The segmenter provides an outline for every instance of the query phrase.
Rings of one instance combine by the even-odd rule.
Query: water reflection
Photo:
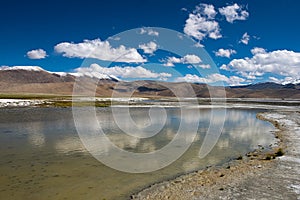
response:
[[[45,137],[43,129],[44,127],[42,122],[33,122],[29,123],[25,124],[26,125],[19,128],[23,128],[24,131],[27,132],[28,136],[28,139],[30,143],[34,146],[38,147],[42,147],[45,143]]]
[[[275,142],[274,136],[269,132],[274,129],[269,123],[256,119],[257,110],[251,110],[231,109],[227,110],[226,118],[222,135],[211,152],[203,159],[199,159],[198,153],[209,126],[211,115],[211,109],[200,109],[200,120],[197,134],[190,149],[179,159],[171,165],[154,173],[136,175],[118,172],[107,167],[96,160],[86,151],[75,130],[71,109],[45,108],[32,108],[30,109],[0,109],[0,172],[1,196],[6,199],[39,199],[34,194],[42,195],[46,199],[87,199],[105,199],[127,199],[130,193],[156,181],[172,177],[176,175],[224,162],[233,157],[245,154],[260,145],[268,145]],[[120,148],[132,152],[146,153],[161,149],[175,137],[181,119],[187,126],[198,121],[193,110],[188,108],[183,120],[179,108],[166,108],[166,122],[157,135],[147,138],[138,138],[126,135],[114,121],[110,108],[98,108],[97,113],[98,121],[110,141]],[[147,108],[134,108],[130,110],[136,125],[142,127],[149,124],[149,117]],[[94,142],[96,151],[101,144],[102,154],[111,155],[111,149],[109,145],[95,141],[91,137],[91,143]],[[183,141],[190,141],[193,137],[188,128],[186,134],[179,139]],[[92,123],[87,117],[86,126],[93,130],[99,128],[97,124]],[[216,114],[213,119],[213,124],[222,123],[222,119]],[[216,113],[225,111],[220,108]],[[128,126],[127,131],[132,129]]]
[[[67,137],[55,142],[54,147],[58,153],[67,154],[81,152],[86,152],[86,150],[82,144],[80,140],[79,141],[77,137]]]
[[[184,123],[184,127],[189,127],[189,124],[197,122],[193,109],[189,109],[189,114],[184,116],[185,118],[181,120],[180,109],[171,109],[167,109],[167,118],[164,126],[157,135],[149,138],[138,138],[127,135],[115,122],[113,117],[109,111],[102,112],[98,112],[97,115],[99,123],[102,129],[112,142],[117,146],[123,149],[136,152],[146,152],[144,146],[148,147],[148,152],[155,150],[160,149],[171,141],[174,137],[178,129],[180,122]],[[273,137],[272,135],[267,133],[273,128],[267,123],[256,119],[256,115],[257,111],[249,110],[238,110],[230,109],[232,110],[227,110],[225,122],[221,137],[217,144],[217,148],[229,148],[231,143],[238,143],[250,145],[250,148],[256,148],[258,144],[261,145],[269,145]],[[215,114],[211,120],[212,112],[210,109],[201,109],[200,114],[200,119],[198,133],[194,141],[196,143],[203,139],[207,132],[209,125],[214,126],[223,123],[222,115]],[[149,116],[143,114],[148,112],[147,108],[132,108],[131,112],[136,120],[135,122],[138,126],[142,126],[148,123]],[[126,131],[137,131],[134,127],[127,127]],[[188,140],[187,137],[192,134],[187,133],[183,139]],[[220,111],[215,111],[216,113],[223,112],[221,108]],[[128,121],[125,119],[124,124]]]
[[[246,143],[250,145],[250,148],[256,148],[258,144],[259,145],[267,146],[270,142],[270,138],[266,137],[264,133],[270,131],[270,128],[262,123],[262,121],[256,119],[255,117],[255,113],[254,113],[250,111],[248,112],[229,112],[228,115],[227,120],[226,131],[229,135],[232,140],[242,143]],[[240,124],[237,127],[236,124]]]

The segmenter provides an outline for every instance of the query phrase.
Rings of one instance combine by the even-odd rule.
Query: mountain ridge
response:
[[[0,69],[0,93],[10,94],[15,93],[49,94],[68,95],[72,95],[74,83],[76,79],[84,79],[90,81],[97,81],[96,96],[101,96],[105,97],[110,96],[114,93],[119,96],[127,96],[132,93],[133,88],[135,89],[133,95],[138,96],[146,96],[169,97],[175,96],[172,90],[180,91],[180,95],[188,97],[195,96],[191,94],[193,93],[198,97],[202,97],[207,98],[211,97],[210,92],[213,93],[213,97],[224,97],[223,92],[225,88],[218,86],[212,86],[202,83],[172,82],[167,82],[148,80],[144,80],[128,82],[122,81],[115,77],[99,73],[97,74],[83,74],[73,73],[51,72],[44,70],[41,68],[27,68],[30,70],[27,70],[21,67],[12,69],[7,68],[3,69]],[[264,82],[266,83],[261,83],[238,86],[229,86],[225,87],[226,97],[231,98],[296,98],[300,99],[300,84],[289,84],[283,85],[271,82]],[[82,91],[87,90],[90,94],[90,89],[88,85],[82,85]],[[191,87],[195,91],[187,91]]]

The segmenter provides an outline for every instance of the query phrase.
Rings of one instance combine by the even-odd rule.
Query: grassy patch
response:
[[[242,160],[243,158],[241,155],[236,158],[238,160]]]
[[[284,154],[283,150],[281,149],[283,148],[277,148],[273,150],[273,152],[268,153],[264,155],[264,160],[271,160],[276,158],[277,157],[283,156]]]
[[[285,155],[284,154],[283,150],[281,149],[283,148],[278,148],[278,149],[275,153],[276,158],[277,157]]]
[[[26,99],[31,100],[38,99],[36,100],[43,99],[60,99],[60,100],[64,99],[68,99],[72,98],[72,96],[56,95],[39,94],[0,94],[0,99]]]
[[[97,101],[96,102],[88,101],[80,101],[76,102],[68,101],[49,101],[39,106],[46,107],[70,107],[74,106],[79,107],[86,107],[90,106],[101,107],[107,107],[111,105],[111,102],[109,101],[105,101],[101,102]]]

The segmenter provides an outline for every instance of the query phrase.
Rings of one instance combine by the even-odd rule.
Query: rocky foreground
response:
[[[257,117],[271,122],[279,129],[275,134],[281,141],[280,145],[271,152],[265,152],[263,153],[258,150],[249,154],[244,157],[226,164],[220,167],[214,167],[204,170],[181,176],[174,180],[156,184],[130,197],[133,199],[179,199],[183,200],[200,199],[280,199],[293,199],[295,200],[300,199],[300,111],[294,111],[279,110],[261,114]]]

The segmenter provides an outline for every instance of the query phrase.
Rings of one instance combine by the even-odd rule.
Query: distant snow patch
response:
[[[20,70],[35,71],[45,71],[45,70],[38,66],[10,66],[12,67],[8,66],[1,66],[0,69],[2,71],[16,70]]]

